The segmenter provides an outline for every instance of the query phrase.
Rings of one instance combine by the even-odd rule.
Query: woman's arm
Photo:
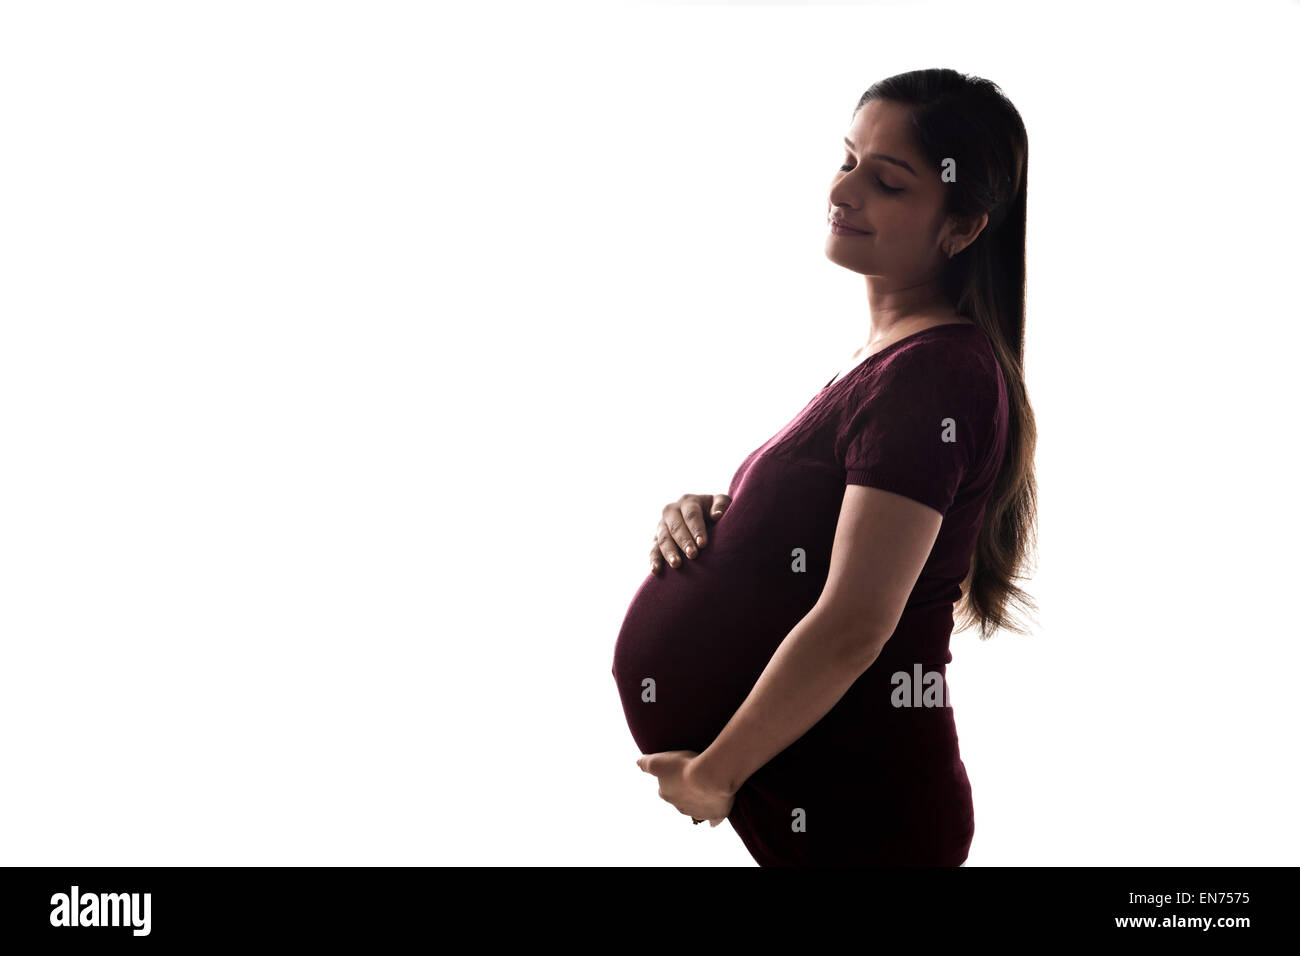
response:
[[[817,603],[785,638],[739,709],[713,742],[691,764],[688,772],[694,784],[717,791],[735,793],[749,776],[798,739],[830,711],[862,673],[868,669],[894,631],[938,535],[943,516],[936,510],[902,495],[852,483],[847,486],[836,530],[827,582]]]

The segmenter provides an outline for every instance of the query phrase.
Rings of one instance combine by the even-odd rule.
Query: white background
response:
[[[643,576],[661,505],[683,493],[724,491],[739,460],[788,421],[866,338],[864,280],[824,258],[826,195],[858,96],[878,78],[941,65],[994,79],[1018,107],[1030,133],[1027,379],[1039,427],[1040,561],[1029,588],[1041,606],[1033,636],[955,634],[949,678],[977,815],[969,865],[1293,864],[1296,858],[1294,402],[1297,382],[1295,66],[1300,7],[1291,2],[1099,4],[479,4],[222,2],[8,4],[0,18],[0,863],[12,865],[455,864],[755,865],[729,827],[691,827],[639,769],[609,667],[622,614]]]

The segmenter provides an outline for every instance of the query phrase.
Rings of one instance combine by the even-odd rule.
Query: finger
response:
[[[703,511],[703,502],[707,500],[707,496],[694,495],[689,497],[681,502],[680,511],[688,534],[696,546],[703,548],[707,542],[706,531],[706,524]]]
[[[656,532],[655,542],[650,550],[649,554],[651,566],[651,573],[657,576],[662,574],[664,563],[663,557],[658,542],[658,532]]]
[[[716,827],[722,822],[722,818],[718,819],[710,819],[710,827]]]
[[[729,506],[732,500],[729,495],[723,494],[714,494],[712,504],[710,510],[710,517],[714,519],[721,517]]]
[[[665,506],[663,516],[656,532],[656,538],[657,546],[665,562],[670,566],[676,568],[681,566],[683,559],[679,551],[672,531],[669,514],[669,509],[673,510],[677,516],[675,520],[680,524],[680,515],[675,503]]]
[[[662,519],[673,541],[688,558],[694,558],[697,548],[683,519],[679,501],[666,506],[665,507]]]
[[[679,567],[682,560],[665,522],[661,520],[656,530],[655,543],[652,549],[652,567],[656,567],[661,570],[666,566]]]

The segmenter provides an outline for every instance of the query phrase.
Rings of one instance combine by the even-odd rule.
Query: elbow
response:
[[[879,656],[888,638],[888,635],[880,636],[875,631],[868,635],[855,635],[846,648],[846,656],[851,665],[860,673],[864,672],[871,667]]]
[[[859,672],[864,671],[875,661],[897,625],[886,625],[859,611],[823,609],[821,613],[823,625],[831,635],[830,639],[838,649],[839,656],[852,668],[856,668]]]

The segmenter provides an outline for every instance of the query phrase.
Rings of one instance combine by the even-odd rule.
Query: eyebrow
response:
[[[866,156],[872,158],[891,163],[905,169],[914,176],[917,175],[914,170],[909,164],[902,160],[885,154],[877,153],[867,153]],[[844,137],[844,143],[851,151],[855,149],[854,145],[848,137]]]

